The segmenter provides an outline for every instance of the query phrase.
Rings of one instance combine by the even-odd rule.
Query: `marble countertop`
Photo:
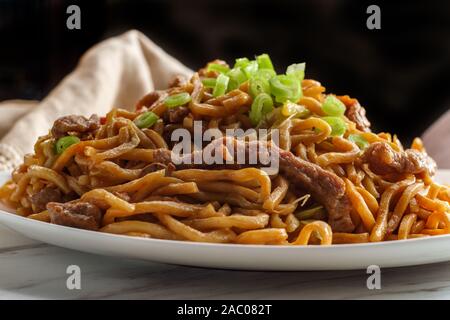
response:
[[[450,262],[422,266],[384,269],[381,270],[381,289],[369,290],[365,284],[369,275],[364,270],[352,271],[290,272],[269,272],[229,271],[186,267],[100,256],[74,251],[36,242],[0,225],[0,299],[450,299]],[[66,272],[69,265],[78,265],[82,271],[81,290],[68,290],[66,284],[69,276]]]

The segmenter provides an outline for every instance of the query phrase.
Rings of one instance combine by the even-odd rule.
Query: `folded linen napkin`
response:
[[[422,137],[425,146],[427,151],[433,158],[438,164],[438,168],[443,169],[450,169],[450,110],[446,110],[448,111],[442,116],[431,126],[426,130]]]
[[[88,116],[94,113],[104,116],[113,106],[131,110],[142,96],[154,89],[164,89],[174,75],[180,74],[190,76],[192,71],[170,56],[144,35],[134,29],[119,36],[108,39],[96,45],[84,54],[75,70],[64,78],[58,86],[41,102],[32,104],[22,101],[5,102],[0,104],[1,119],[0,132],[9,130],[0,142],[0,171],[9,170],[21,163],[24,154],[32,152],[34,143],[39,136],[47,134],[55,119],[61,116],[69,114],[77,114]],[[14,123],[11,127],[7,129],[9,123]]]

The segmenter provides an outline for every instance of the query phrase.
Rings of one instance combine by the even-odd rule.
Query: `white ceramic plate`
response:
[[[135,258],[173,264],[216,268],[250,270],[323,270],[362,269],[374,264],[383,267],[395,267],[450,261],[450,236],[438,236],[427,238],[377,243],[340,245],[330,246],[267,246],[201,243],[140,238],[108,234],[83,230],[50,224],[21,217],[7,212],[3,206],[0,210],[0,222],[22,234],[30,238],[63,247],[91,253],[128,258]],[[437,180],[446,183],[450,182],[450,170],[440,170],[437,176]],[[0,183],[4,183],[9,175],[5,173],[0,173]]]

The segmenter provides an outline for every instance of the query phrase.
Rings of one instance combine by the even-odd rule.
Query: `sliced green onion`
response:
[[[262,54],[256,57],[257,64],[258,62],[259,69],[269,69],[274,70],[274,68],[271,60],[268,54]]]
[[[249,88],[249,92],[252,97],[256,97],[258,95],[262,93],[265,93],[270,94],[270,85],[268,80],[262,77],[253,77],[250,79]]]
[[[332,130],[331,135],[334,136],[341,136],[345,133],[347,129],[347,125],[343,119],[341,117],[327,116],[328,117],[323,117],[321,118],[325,121],[331,126]]]
[[[72,145],[80,142],[80,140],[78,137],[74,136],[66,136],[58,139],[55,145],[55,153],[58,154],[58,155],[63,153],[66,149]]]
[[[232,68],[227,74],[228,77],[230,78],[228,86],[228,91],[230,91],[238,88],[241,84],[247,80],[247,78],[243,71],[239,68]]]
[[[233,68],[242,68],[246,66],[250,63],[250,60],[248,58],[244,57],[243,58],[239,58],[235,60],[235,64]]]
[[[277,102],[283,103],[287,101],[297,102],[301,98],[302,94],[302,90],[300,81],[296,77],[292,76],[284,75],[278,75],[274,77],[269,80],[272,95],[274,95]]]
[[[346,108],[345,106],[339,99],[332,95],[328,95],[325,99],[322,105],[322,108],[325,113],[330,116],[340,116],[344,115]]]
[[[273,77],[276,76],[276,72],[274,70],[268,69],[259,69],[255,74],[255,76],[264,78],[265,79],[269,80]]]
[[[191,97],[189,94],[189,93],[184,92],[169,96],[164,100],[165,105],[169,108],[172,108],[180,106],[185,104],[191,101]]]
[[[206,78],[202,79],[202,82],[205,87],[210,88],[214,88],[216,83],[216,78]]]
[[[154,112],[149,111],[143,113],[136,118],[135,117],[134,122],[138,128],[142,129],[144,128],[148,128],[152,126],[156,123],[159,118]]]
[[[260,94],[254,98],[249,115],[249,117],[251,121],[254,126],[258,125],[265,115],[269,113],[273,110],[273,101],[271,97],[271,96],[266,93],[262,93]]]
[[[362,135],[356,134],[350,134],[348,138],[350,141],[354,143],[362,150],[366,149],[369,145],[369,143]]]
[[[220,96],[225,94],[228,86],[229,81],[229,77],[223,74],[221,74],[217,77],[216,82],[216,84],[213,90],[213,96],[216,97]]]
[[[297,212],[295,215],[299,220],[312,219],[320,219],[326,216],[326,212],[324,208],[324,207],[319,205],[308,209]]]
[[[221,73],[227,73],[229,71],[229,67],[225,65],[216,63],[209,63],[207,67],[207,72],[214,71]]]
[[[256,74],[256,73],[258,70],[258,65],[256,61],[252,60],[246,66],[242,68],[245,75],[249,78]]]
[[[294,115],[296,116],[294,117],[304,118],[310,115],[311,113],[307,108],[301,105],[288,101],[283,104],[283,105],[281,109],[281,112],[283,116],[288,117]]]
[[[301,63],[297,64],[293,64],[287,67],[286,74],[289,75],[293,75],[301,81],[304,79],[305,72],[305,68],[306,64],[305,63]]]

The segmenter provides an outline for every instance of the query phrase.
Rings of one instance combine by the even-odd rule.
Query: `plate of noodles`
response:
[[[450,260],[450,171],[438,170],[419,138],[414,139],[410,147],[404,147],[395,134],[373,132],[364,107],[353,97],[328,93],[319,81],[305,78],[305,63],[289,65],[284,73],[277,73],[268,54],[260,54],[254,60],[239,57],[232,65],[220,60],[213,60],[188,79],[177,75],[166,89],[151,92],[138,101],[134,110],[113,109],[104,117],[69,115],[57,119],[46,135],[37,138],[34,149],[14,171],[0,173],[0,222],[33,239],[68,248],[87,252],[193,266],[261,270],[305,270],[360,269],[374,264],[383,267],[415,265]]]

